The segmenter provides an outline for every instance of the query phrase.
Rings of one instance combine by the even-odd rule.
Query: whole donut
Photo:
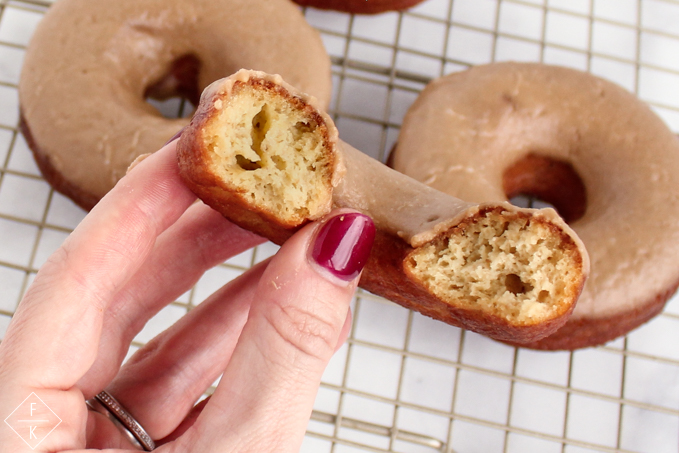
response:
[[[331,93],[330,62],[319,35],[305,20],[298,7],[286,0],[139,0],[120,2],[100,0],[60,0],[51,7],[37,28],[26,54],[19,87],[22,130],[46,179],[58,190],[88,210],[125,174],[128,166],[138,155],[156,150],[190,120],[186,119],[166,119],[146,101],[147,96],[162,99],[179,95],[196,105],[203,89],[213,81],[245,67],[280,74],[301,90],[316,96],[324,107],[328,105]]]
[[[660,312],[679,284],[679,171],[679,140],[646,105],[621,87],[587,73],[561,67],[524,63],[495,63],[448,75],[429,84],[406,114],[392,162],[394,168],[451,195],[473,202],[506,200],[520,193],[534,195],[553,204],[586,245],[591,261],[591,275],[569,321],[553,335],[526,346],[542,349],[573,349],[601,344],[628,332]]]
[[[376,14],[391,11],[397,11],[409,8],[423,1],[424,0],[293,0],[298,4],[304,6],[309,6],[321,9],[328,9],[357,14]]]

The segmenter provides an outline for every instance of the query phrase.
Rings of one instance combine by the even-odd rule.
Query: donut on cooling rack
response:
[[[203,93],[198,110],[177,144],[180,171],[184,181],[201,199],[234,222],[281,244],[306,222],[326,216],[334,206],[357,209],[373,217],[377,228],[376,242],[360,283],[363,288],[437,319],[507,341],[531,342],[550,334],[566,321],[588,274],[588,258],[579,239],[552,209],[536,210],[517,208],[505,202],[481,204],[464,202],[404,176],[342,142],[331,119],[313,101],[276,77],[253,71],[242,71],[212,84]]]
[[[309,6],[321,9],[328,9],[357,14],[375,14],[390,11],[397,11],[409,8],[423,1],[424,0],[293,0],[298,4],[304,6]]]
[[[601,344],[624,334],[658,314],[679,283],[679,148],[679,140],[642,101],[615,84],[576,70],[537,64],[497,63],[449,75],[429,84],[407,113],[391,162],[394,168],[432,187],[468,201],[483,202],[506,200],[518,194],[534,195],[554,205],[586,245],[591,261],[591,275],[571,318],[555,334],[527,346],[543,349],[573,349]]]
[[[165,119],[145,99],[150,97],[160,99],[181,95],[197,105],[201,90],[211,82],[245,67],[279,73],[302,90],[316,96],[325,107],[331,95],[330,62],[319,35],[305,20],[297,7],[287,0],[138,0],[121,2],[98,0],[60,0],[51,7],[39,25],[26,53],[19,89],[21,113],[21,128],[47,181],[82,207],[89,210],[123,176],[128,166],[138,155],[156,150],[187,123],[189,119]]]

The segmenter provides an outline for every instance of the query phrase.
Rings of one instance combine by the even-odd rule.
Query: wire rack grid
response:
[[[361,291],[353,303],[354,321],[349,341],[334,357],[324,376],[302,451],[315,453],[376,452],[542,452],[676,452],[679,445],[679,298],[672,298],[663,314],[627,336],[601,347],[571,352],[542,352],[510,347],[421,316]],[[545,62],[586,70],[622,85],[650,104],[675,132],[679,132],[679,6],[677,0],[427,0],[408,12],[361,16],[305,9],[307,20],[320,31],[333,63],[334,96],[330,110],[344,140],[382,161],[397,139],[403,114],[430,79],[477,64],[505,60]],[[85,214],[44,182],[19,131],[17,86],[24,52],[33,30],[51,2],[46,0],[0,0],[0,339],[20,299],[39,268]],[[278,249],[266,243],[207,272],[197,285],[150,320],[129,349],[132,353],[225,283]],[[190,115],[180,99],[155,104],[165,116]]]

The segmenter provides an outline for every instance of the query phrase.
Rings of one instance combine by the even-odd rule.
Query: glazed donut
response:
[[[588,274],[588,257],[579,239],[553,209],[537,210],[516,208],[508,203],[468,203],[439,192],[398,173],[339,140],[338,133],[330,117],[318,108],[314,99],[298,92],[279,77],[251,71],[240,71],[230,77],[213,83],[204,91],[197,112],[177,144],[180,173],[186,184],[204,201],[235,223],[281,244],[308,221],[319,219],[336,207],[355,209],[372,216],[378,230],[374,247],[360,282],[361,287],[432,317],[506,341],[530,342],[553,332],[567,320]]]
[[[47,181],[82,207],[89,210],[116,183],[136,156],[156,150],[187,123],[189,119],[167,119],[145,101],[148,97],[162,99],[180,95],[197,104],[202,89],[213,81],[245,67],[279,73],[304,90],[317,96],[325,108],[331,96],[330,62],[319,35],[305,20],[298,7],[286,0],[138,0],[121,2],[100,0],[60,0],[51,7],[37,28],[26,54],[19,87],[22,130]]]
[[[323,9],[328,9],[357,14],[376,14],[391,11],[397,11],[409,8],[423,1],[424,0],[293,0],[298,4],[302,6],[308,6]]]
[[[518,194],[532,195],[554,205],[586,245],[592,264],[592,273],[572,316],[563,328],[551,336],[527,346],[542,349],[574,349],[602,344],[626,333],[659,313],[679,283],[679,186],[675,183],[679,170],[679,140],[645,104],[619,86],[584,72],[541,64],[497,63],[446,76],[429,84],[407,112],[391,162],[394,168],[432,187],[468,201],[481,202],[507,200]]]

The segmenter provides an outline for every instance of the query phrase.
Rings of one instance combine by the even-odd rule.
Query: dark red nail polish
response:
[[[321,227],[315,240],[311,254],[312,258],[320,265],[342,280],[349,281],[357,277],[367,262],[375,236],[375,227],[371,218],[360,213],[348,213],[338,215],[330,219]]]
[[[185,126],[172,136],[163,146],[165,146],[175,140],[179,138],[181,138],[180,137],[186,128],[188,126]]]

